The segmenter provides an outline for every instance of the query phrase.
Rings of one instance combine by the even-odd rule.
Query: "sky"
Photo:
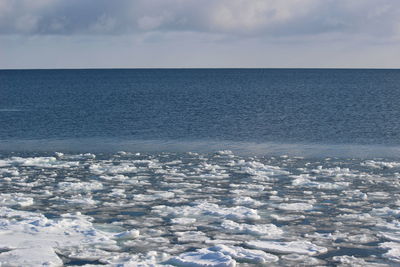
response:
[[[214,68],[220,67],[267,68],[400,68],[400,1],[394,0],[0,0],[0,69],[65,68]]]

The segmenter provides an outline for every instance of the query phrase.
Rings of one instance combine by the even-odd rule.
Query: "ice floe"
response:
[[[29,206],[33,204],[34,202],[33,198],[31,197],[29,197],[21,193],[5,193],[0,195],[0,206],[15,206],[15,205],[23,207]]]
[[[254,235],[262,235],[265,239],[265,237],[276,238],[282,235],[283,231],[279,228],[273,224],[259,224],[253,225],[242,223],[237,223],[233,221],[228,220],[224,220],[221,225],[222,229],[228,232],[233,233],[240,233]]]
[[[236,267],[236,261],[231,257],[220,252],[206,251],[200,251],[198,252],[187,252],[168,260],[167,263],[178,266],[187,267]]]
[[[0,266],[59,266],[63,265],[110,266],[255,266],[260,265],[283,266],[394,266],[400,263],[400,201],[399,162],[392,159],[361,160],[357,159],[313,159],[286,157],[253,157],[239,156],[227,151],[215,153],[157,153],[75,154],[61,153],[28,155],[15,153],[0,156]]]
[[[245,207],[240,206],[230,207],[222,207],[214,203],[204,202],[194,203],[190,206],[172,207],[162,205],[153,207],[153,212],[154,212],[164,217],[182,217],[186,216],[188,217],[211,216],[229,219],[234,220],[240,220],[245,219],[256,220],[260,218],[257,212],[257,210]]]
[[[264,241],[249,241],[245,244],[252,248],[258,249],[270,252],[272,252],[288,254],[292,253],[309,255],[311,256],[325,253],[327,252],[327,248],[319,246],[307,241],[296,241],[286,242]]]
[[[400,263],[400,243],[394,242],[385,242],[380,244],[380,247],[388,250],[384,255],[383,253],[383,257],[385,257],[392,261]]]
[[[302,211],[311,210],[314,208],[313,205],[306,203],[281,203],[283,204],[279,204],[278,207],[279,209],[287,211]]]
[[[238,246],[237,246],[216,245],[218,246],[211,247],[207,249],[210,251],[214,251],[223,253],[223,254],[231,257],[237,261],[251,263],[260,264],[276,262],[279,260],[279,257],[275,255],[271,254],[265,252],[260,250],[246,249],[242,247]]]

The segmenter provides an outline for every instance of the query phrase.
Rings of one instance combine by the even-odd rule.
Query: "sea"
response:
[[[400,70],[390,69],[84,69],[50,70],[0,70],[0,266],[219,266],[400,266],[400,96]]]

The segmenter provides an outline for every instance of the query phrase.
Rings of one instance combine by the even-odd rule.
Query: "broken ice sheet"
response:
[[[56,265],[78,262],[90,264],[125,265],[190,264],[245,265],[270,264],[292,266],[310,264],[321,265],[348,264],[398,264],[398,244],[400,239],[399,204],[398,162],[393,160],[376,160],[370,163],[363,160],[332,159],[272,158],[245,157],[223,152],[210,154],[184,153],[140,154],[132,153],[102,154],[13,155],[0,157],[0,262],[4,265],[12,263],[19,266]]]

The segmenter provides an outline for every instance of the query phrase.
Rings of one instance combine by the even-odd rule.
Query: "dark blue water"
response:
[[[233,143],[238,142],[260,143],[354,145],[376,145],[395,146],[400,145],[400,70],[255,69],[168,69],[164,70],[150,69],[116,70],[0,70],[0,139],[3,146],[7,143],[17,144],[69,140],[87,140],[100,146],[105,142],[125,142],[157,140],[167,142]]]

